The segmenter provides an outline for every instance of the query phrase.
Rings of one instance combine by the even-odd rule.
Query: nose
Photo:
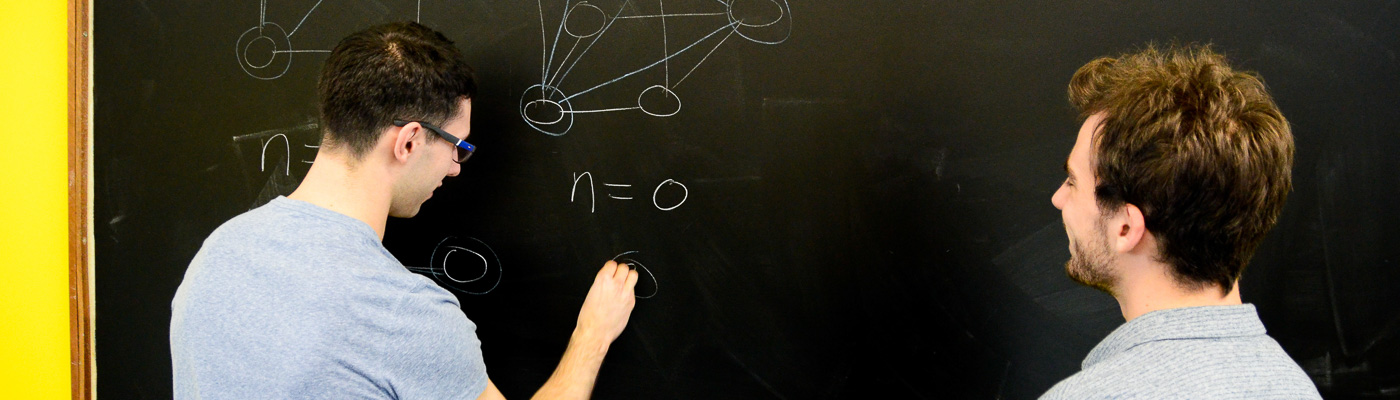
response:
[[[1068,194],[1068,187],[1066,184],[1062,183],[1055,193],[1052,196],[1052,203],[1054,207],[1058,209],[1063,210]]]
[[[453,161],[447,174],[447,176],[456,177],[460,172],[461,168],[461,164],[454,162]]]

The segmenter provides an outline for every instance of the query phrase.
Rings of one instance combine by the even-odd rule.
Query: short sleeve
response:
[[[388,369],[390,389],[399,399],[476,399],[486,388],[488,378],[474,324],[463,314],[455,297],[436,285],[429,285],[404,296],[396,310],[397,323],[384,348],[385,365]]]

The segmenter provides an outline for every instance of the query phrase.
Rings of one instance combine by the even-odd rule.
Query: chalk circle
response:
[[[293,50],[285,30],[276,23],[266,22],[260,27],[255,26],[242,33],[235,44],[235,55],[239,65],[244,72],[257,79],[268,80],[279,78],[289,70],[293,53],[287,51]]]
[[[638,251],[629,251],[620,254],[614,257],[613,261],[626,264],[639,271],[639,275],[644,275],[650,278],[651,286],[651,291],[634,289],[634,297],[641,299],[648,299],[654,297],[659,291],[659,285],[655,276],[644,264],[637,260],[632,256],[641,253]],[[644,288],[646,287],[642,284],[648,280],[639,278],[637,286]],[[650,292],[646,295],[636,295],[635,292]]]
[[[443,265],[443,274],[449,279],[455,282],[462,283],[468,283],[477,281],[486,276],[490,266],[489,263],[483,255],[473,250],[454,246],[448,246],[448,250],[444,256]],[[453,271],[472,270],[478,269],[482,272],[474,278],[468,279],[459,279],[453,275]],[[459,251],[470,255],[465,261],[452,261],[451,256]]]
[[[260,35],[249,42],[243,49],[243,59],[250,67],[258,69],[264,68],[271,64],[277,53],[273,53],[278,49],[276,43],[270,38]]]
[[[756,43],[767,44],[777,44],[786,41],[791,34],[792,28],[791,10],[786,0],[733,0],[728,5],[726,13],[734,30],[738,35]]]
[[[525,122],[536,130],[551,136],[561,136],[567,133],[574,123],[573,109],[566,95],[555,87],[541,84],[536,84],[526,89],[522,94],[520,102],[520,113]]]
[[[543,125],[550,125],[558,123],[563,120],[565,115],[563,105],[556,101],[544,99],[530,101],[523,106],[525,117],[531,123]]]
[[[448,235],[435,247],[430,258],[430,270],[433,278],[445,286],[460,292],[475,295],[483,295],[489,293],[499,286],[503,272],[502,266],[496,253],[482,241],[470,237],[463,239]]]
[[[668,211],[673,210],[681,206],[688,198],[688,188],[683,184],[672,179],[667,179],[658,185],[654,191],[653,196],[653,202],[656,207],[663,211]],[[681,197],[679,201],[675,201],[674,204],[668,207],[663,207],[658,197],[658,196],[664,187],[676,187],[680,189]],[[667,201],[668,205],[673,201]]]
[[[584,1],[576,4],[566,13],[565,18],[564,30],[569,35],[580,39],[594,36],[601,32],[606,25],[607,17],[603,10],[598,7]],[[580,7],[585,7],[582,13],[577,12]]]
[[[672,90],[661,85],[653,85],[643,90],[638,97],[638,107],[644,112],[650,115],[660,117],[668,117],[674,115],[680,111],[682,105],[680,99]]]

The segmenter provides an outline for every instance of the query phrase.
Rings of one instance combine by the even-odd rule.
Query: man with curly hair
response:
[[[1173,46],[1162,51],[1150,46],[1140,52],[1093,60],[1073,74],[1068,96],[1084,120],[1065,166],[1067,178],[1051,199],[1061,213],[1070,241],[1071,258],[1065,265],[1070,278],[1115,296],[1127,321],[1097,345],[1082,363],[1083,370],[1054,386],[1042,399],[1131,398],[1248,399],[1321,398],[1311,380],[1267,333],[1253,305],[1241,302],[1238,279],[1263,237],[1274,225],[1290,189],[1294,147],[1289,125],[1256,75],[1233,70],[1222,56],[1203,46]]]

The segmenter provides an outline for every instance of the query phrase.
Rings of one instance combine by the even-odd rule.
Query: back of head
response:
[[[476,87],[472,70],[454,44],[440,33],[415,22],[398,22],[375,26],[353,34],[341,41],[332,52],[324,65],[318,85],[321,119],[324,131],[323,146],[349,152],[354,159],[359,159],[374,147],[380,133],[396,119],[428,122],[440,125],[458,113],[459,99],[474,97]]]
[[[1162,51],[1152,46],[1136,53],[1097,59],[1080,68],[1071,80],[1068,97],[1084,118],[1100,113],[1105,118],[1092,142],[1091,165],[1098,182],[1095,192],[1099,206],[1107,212],[1131,203],[1139,208],[1158,245],[1158,260],[1171,266],[1178,283],[1195,290],[1215,285],[1228,294],[1267,231],[1273,227],[1290,189],[1294,147],[1290,128],[1257,75],[1230,69],[1223,57],[1205,46],[1172,46]]]

